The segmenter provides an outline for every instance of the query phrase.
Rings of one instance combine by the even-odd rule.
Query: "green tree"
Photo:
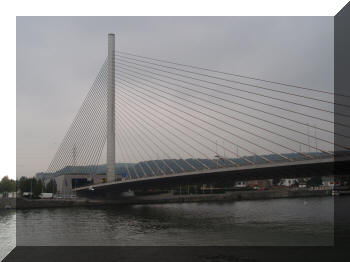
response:
[[[37,180],[34,178],[33,177],[34,182],[33,180],[33,195],[37,197],[38,196],[44,191],[44,185],[41,179]]]
[[[15,192],[16,190],[16,182],[13,180],[8,178],[10,177],[6,176],[5,177],[4,176],[0,182],[0,190],[1,194],[3,192]]]
[[[50,193],[51,193],[55,194],[57,191],[57,186],[54,180],[50,180],[49,183],[48,182],[45,188],[45,192]]]
[[[310,186],[318,186],[322,185],[322,178],[319,176],[314,176],[310,178],[311,179],[307,181],[307,185]]]
[[[18,187],[21,192],[32,192],[35,197],[39,196],[42,192],[46,192],[45,186],[43,182],[40,180],[35,179],[37,178],[31,178],[21,177],[18,182]]]
[[[26,187],[26,180],[28,180],[24,177],[21,177],[18,182],[18,188],[23,194],[23,192],[27,192]]]
[[[277,186],[278,185],[280,184],[281,180],[281,178],[279,177],[274,177],[273,180],[273,185]]]
[[[18,182],[18,186],[19,190],[23,193],[24,192],[30,192],[32,191],[34,179],[32,178],[21,177]]]

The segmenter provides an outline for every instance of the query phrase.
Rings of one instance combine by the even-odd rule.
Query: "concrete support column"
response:
[[[108,34],[108,90],[107,121],[107,181],[110,182],[114,181],[115,175],[115,34]]]

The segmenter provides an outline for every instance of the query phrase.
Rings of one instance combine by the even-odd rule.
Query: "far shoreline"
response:
[[[175,195],[170,193],[164,194],[139,196],[123,197],[111,200],[78,198],[74,199],[26,199],[24,198],[0,199],[0,209],[27,209],[48,208],[71,207],[97,206],[116,205],[118,206],[127,205],[158,204],[179,203],[219,202],[228,202],[246,200],[262,200],[288,198],[313,197],[321,197],[332,196],[332,190],[290,190],[272,189],[274,190],[238,191],[228,192],[217,194],[199,194]]]

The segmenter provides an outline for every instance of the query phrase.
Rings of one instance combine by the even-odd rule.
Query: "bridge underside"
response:
[[[286,163],[278,165],[266,165],[254,168],[232,169],[209,170],[196,173],[187,173],[163,176],[145,178],[94,185],[92,191],[90,187],[83,187],[75,189],[78,195],[88,197],[102,197],[111,194],[130,190],[147,189],[169,189],[179,185],[220,183],[224,184],[234,181],[240,181],[264,179],[283,178],[292,178],[318,176],[328,176],[337,175],[341,176],[350,174],[350,161],[348,158],[334,162],[332,158],[328,160],[320,160],[316,162],[299,161],[294,163]]]

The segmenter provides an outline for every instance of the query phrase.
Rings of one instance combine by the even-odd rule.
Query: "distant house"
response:
[[[16,198],[16,192],[2,192],[4,193],[0,193],[0,199],[3,198]]]
[[[245,181],[236,181],[234,187],[237,188],[246,188],[247,186],[247,182]]]
[[[307,187],[307,183],[305,182],[300,182],[298,187],[301,188],[306,188]]]
[[[22,195],[23,197],[27,197],[28,198],[33,196],[32,192],[23,192]]]
[[[338,186],[340,185],[340,181],[335,180],[334,177],[335,176],[323,176],[322,179],[322,185],[325,186],[331,187]]]
[[[254,187],[263,188],[267,188],[271,187],[273,183],[272,179],[261,179],[259,180],[251,180],[247,182],[248,186],[254,188]]]
[[[294,185],[298,182],[298,180],[294,178],[288,178],[286,179],[281,179],[280,184],[281,186],[290,187]]]

